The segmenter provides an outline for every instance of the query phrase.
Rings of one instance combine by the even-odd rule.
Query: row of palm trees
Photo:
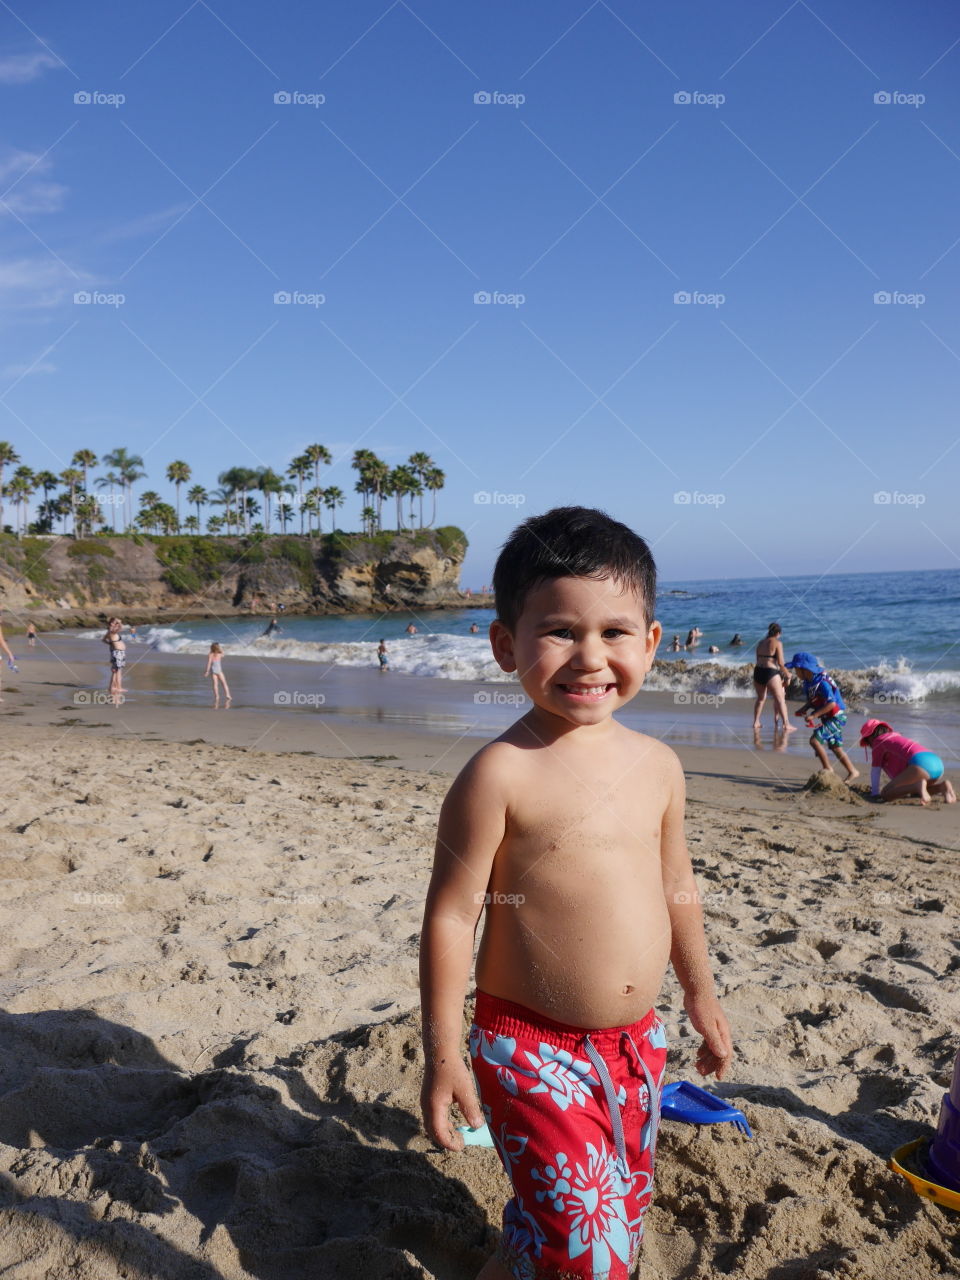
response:
[[[328,448],[313,443],[291,461],[283,476],[269,467],[233,467],[217,475],[218,488],[210,492],[196,483],[185,494],[186,503],[197,510],[181,518],[181,489],[192,481],[192,468],[180,459],[166,466],[166,479],[175,488],[175,504],[170,504],[152,489],[140,494],[135,512],[132,486],[146,477],[143,458],[118,447],[98,458],[91,449],[76,450],[69,466],[58,474],[48,470],[35,472],[23,463],[10,442],[0,441],[0,531],[4,528],[4,501],[12,505],[16,534],[52,532],[58,519],[77,536],[86,536],[102,525],[116,532],[139,529],[149,533],[202,532],[202,507],[220,506],[223,514],[210,513],[206,521],[206,532],[213,534],[269,533],[274,520],[282,534],[290,529],[308,535],[323,534],[323,512],[331,512],[331,529],[337,526],[337,510],[346,503],[346,494],[336,485],[321,487],[321,467],[333,463]],[[383,529],[383,503],[394,498],[397,530],[431,527],[436,521],[436,496],[445,483],[445,474],[424,451],[412,454],[406,463],[392,468],[371,451],[359,448],[350,462],[359,477],[354,487],[362,501],[361,522],[364,534],[372,534]],[[431,520],[424,527],[423,502],[425,491],[432,494]],[[92,481],[103,497],[90,493],[90,472],[98,466],[107,469]],[[123,529],[116,530],[117,519],[106,519],[103,509],[106,504],[119,516]],[[42,492],[33,523],[29,521],[30,501]],[[404,502],[409,502],[405,525]]]

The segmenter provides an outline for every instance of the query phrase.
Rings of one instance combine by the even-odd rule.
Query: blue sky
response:
[[[15,2],[0,12],[0,326],[0,433],[32,468],[62,470],[75,449],[123,446],[145,457],[148,487],[167,495],[165,465],[182,458],[208,489],[229,465],[285,467],[309,442],[325,443],[337,460],[322,480],[351,494],[340,525],[358,526],[352,451],[370,447],[393,465],[422,449],[447,473],[437,522],[460,524],[472,542],[463,582],[480,586],[515,519],[563,502],[599,505],[649,537],[664,577],[675,579],[957,566],[960,553],[955,510],[959,380],[960,12],[941,1],[914,11],[890,2],[634,5],[623,0],[450,6],[435,0],[263,5],[251,0],[29,5]],[[274,303],[276,292],[323,295],[322,305]],[[121,305],[74,303],[76,292],[125,297]]]

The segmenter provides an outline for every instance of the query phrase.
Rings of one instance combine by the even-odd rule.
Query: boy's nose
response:
[[[606,665],[606,659],[602,645],[599,640],[587,640],[577,645],[570,661],[570,665],[573,669],[590,671],[597,670]]]

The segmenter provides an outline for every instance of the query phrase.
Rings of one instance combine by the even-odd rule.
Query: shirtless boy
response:
[[[421,1099],[427,1132],[442,1148],[459,1151],[463,1141],[450,1122],[453,1102],[473,1128],[486,1122],[515,1193],[504,1209],[501,1245],[479,1274],[482,1280],[624,1279],[637,1262],[649,1199],[667,1043],[653,1005],[670,961],[685,992],[684,1008],[702,1038],[696,1068],[723,1079],[732,1054],[731,1037],[714,989],[697,891],[684,838],[684,777],[675,754],[655,739],[628,730],[612,717],[637,694],[654,659],[662,628],[653,618],[657,572],[647,545],[637,534],[597,510],[558,508],[518,526],[501,551],[494,578],[497,619],[489,627],[493,652],[502,670],[516,672],[533,709],[467,763],[443,803],[421,942],[421,990],[426,1068]],[[462,1012],[479,915],[487,908],[476,968],[476,1014],[469,1038],[470,1068],[462,1058]]]

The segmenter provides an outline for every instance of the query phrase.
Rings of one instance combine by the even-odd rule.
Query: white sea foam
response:
[[[502,672],[493,659],[486,635],[470,636],[436,633],[394,639],[387,644],[390,670],[403,674],[478,682],[513,683],[515,676]],[[960,670],[914,671],[905,658],[863,669],[830,669],[849,701],[900,704],[960,694]],[[710,693],[729,698],[753,698],[752,661],[739,654],[692,654],[656,661],[644,684],[648,690]],[[228,627],[222,642],[225,654],[275,660],[296,660],[343,667],[377,668],[377,640],[327,643],[251,634],[251,638],[231,639]],[[210,642],[186,636],[173,627],[151,626],[140,629],[140,640],[163,653],[207,654]],[[81,638],[101,638],[102,630],[79,632]],[[249,631],[249,623],[239,623],[234,630]]]

